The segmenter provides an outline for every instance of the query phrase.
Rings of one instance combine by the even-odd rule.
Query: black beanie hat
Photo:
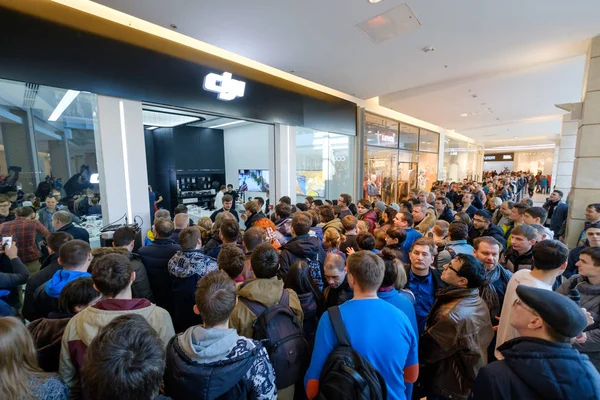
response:
[[[571,338],[578,336],[584,330],[587,325],[587,319],[580,306],[568,297],[558,293],[548,290],[519,285],[516,290],[518,296],[522,302],[538,313],[545,323],[558,333],[566,337]]]

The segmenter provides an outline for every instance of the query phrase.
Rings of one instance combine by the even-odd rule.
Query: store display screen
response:
[[[269,190],[269,170],[238,170],[238,179],[240,191],[265,192]]]
[[[325,183],[322,171],[297,171],[297,178],[296,193],[297,195],[317,197],[325,197]]]

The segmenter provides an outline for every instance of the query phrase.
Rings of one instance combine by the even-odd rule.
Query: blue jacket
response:
[[[156,305],[165,309],[172,314],[173,310],[172,284],[168,269],[168,261],[181,249],[180,245],[174,243],[168,239],[160,239],[156,238],[152,244],[143,247],[139,249],[138,253],[146,269],[152,292],[154,294]]]
[[[580,252],[585,248],[590,246],[586,244],[586,245],[579,246],[574,248],[569,251],[568,258],[567,266],[565,270],[562,275],[566,279],[570,278],[573,275],[578,273],[578,269],[575,264],[579,261]]]
[[[406,232],[406,238],[403,243],[403,246],[406,251],[409,252],[413,243],[417,240],[422,237],[422,234],[412,228],[408,228],[404,231]]]
[[[545,225],[549,227],[554,233],[558,240],[558,233],[560,232],[563,222],[567,219],[568,213],[568,205],[560,201],[554,208],[553,214],[550,223],[547,222]],[[542,206],[547,212],[550,206],[550,201],[548,201]]]
[[[521,337],[509,341],[498,347],[505,360],[491,363],[480,370],[474,384],[471,397],[475,400],[539,399],[550,400],[591,400],[600,398],[600,375],[590,361],[587,355],[582,355],[568,343],[558,343],[530,337]]]

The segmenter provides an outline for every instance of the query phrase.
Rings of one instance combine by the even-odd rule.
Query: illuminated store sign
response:
[[[514,159],[514,153],[502,153],[498,154],[484,155],[484,161],[492,162],[507,161],[513,161]]]
[[[244,95],[246,83],[232,78],[232,74],[228,72],[225,72],[221,75],[210,73],[204,78],[203,88],[207,91],[218,93],[217,98],[220,100],[229,101],[239,97],[243,97]]]

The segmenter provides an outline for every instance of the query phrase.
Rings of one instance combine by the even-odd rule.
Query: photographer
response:
[[[11,244],[3,244],[0,251],[0,317],[17,315],[17,311],[21,306],[20,297],[18,291],[18,286],[25,284],[29,276],[29,272],[27,268],[18,257],[18,249],[15,242]]]

